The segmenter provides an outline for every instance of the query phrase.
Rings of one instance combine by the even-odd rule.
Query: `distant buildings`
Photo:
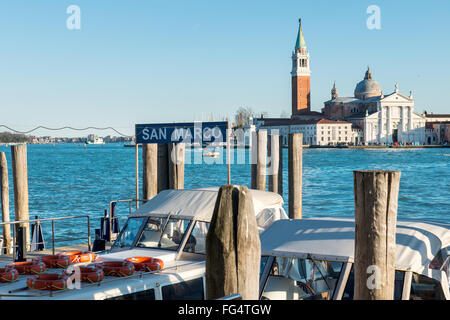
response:
[[[290,118],[258,118],[254,120],[257,129],[279,130],[285,144],[287,144],[287,134],[295,132],[303,132],[303,144],[314,145],[337,145],[341,144],[368,145],[412,144],[416,145],[433,144],[442,144],[450,141],[448,134],[450,122],[450,115],[437,115],[417,114],[414,109],[414,100],[412,92],[407,95],[400,93],[397,83],[393,92],[385,95],[380,85],[373,79],[371,69],[367,69],[364,79],[357,83],[352,97],[339,97],[338,90],[335,83],[331,91],[331,99],[325,102],[322,112],[311,111],[310,104],[311,99],[310,82],[310,55],[306,48],[302,27],[300,19],[299,30],[296,43],[292,57],[292,114]]]

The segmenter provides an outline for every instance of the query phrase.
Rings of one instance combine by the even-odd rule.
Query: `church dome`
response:
[[[370,69],[368,68],[366,72],[364,80],[358,83],[356,87],[354,92],[354,96],[360,99],[367,99],[371,97],[380,96],[382,95],[382,89],[378,82],[372,79],[372,75]]]

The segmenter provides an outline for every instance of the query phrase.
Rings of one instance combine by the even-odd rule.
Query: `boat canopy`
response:
[[[353,219],[322,219],[283,220],[276,221],[266,230],[261,235],[261,247],[262,255],[282,257],[305,258],[349,262],[354,262],[354,248],[355,226]],[[429,274],[428,265],[441,250],[450,246],[450,224],[430,222],[409,221],[397,221],[396,234],[396,269],[415,272],[419,274]]]
[[[197,220],[209,222],[212,217],[219,188],[202,188],[200,189],[194,189],[164,190],[143,205],[132,214],[131,217],[148,216],[148,215],[165,217],[170,216],[184,219]],[[265,208],[275,208],[282,207],[283,203],[283,199],[279,194],[271,192],[255,190],[250,190],[253,198],[253,202],[256,216]]]

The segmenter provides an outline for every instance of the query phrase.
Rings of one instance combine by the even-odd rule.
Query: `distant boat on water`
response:
[[[92,144],[103,145],[104,143],[103,139],[100,137],[95,136],[93,137],[88,137],[88,138],[85,143],[86,144]]]

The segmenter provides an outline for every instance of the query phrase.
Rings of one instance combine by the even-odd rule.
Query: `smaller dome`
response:
[[[378,83],[378,82],[372,79],[372,75],[369,67],[366,72],[364,80],[358,83],[356,87],[354,92],[354,96],[360,99],[365,99],[376,96],[381,96],[382,92],[381,86]]]

